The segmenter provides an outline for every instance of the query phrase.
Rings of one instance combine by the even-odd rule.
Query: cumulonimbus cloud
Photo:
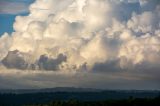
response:
[[[15,31],[9,36],[6,32],[0,39],[0,57],[2,70],[6,68],[24,70],[32,70],[34,74],[34,70],[58,70],[65,73],[69,71],[74,72],[80,71],[102,72],[106,72],[113,77],[114,81],[120,77],[121,81],[127,83],[131,80],[136,82],[142,78],[146,86],[148,81],[153,82],[155,87],[159,79],[158,76],[160,73],[158,69],[160,68],[160,18],[160,4],[159,0],[60,0],[36,0],[30,7],[30,12],[28,16],[17,16],[13,26]],[[103,75],[102,79],[97,79],[97,81],[106,80]],[[77,77],[83,79],[85,75],[80,77]],[[137,77],[140,79],[133,79]],[[80,82],[78,83],[84,84]]]
[[[58,65],[59,69],[79,70],[82,65],[86,64],[86,70],[89,70],[93,68],[95,64],[107,64],[111,61],[117,61],[113,67],[125,68],[128,67],[134,67],[137,65],[143,64],[145,62],[151,64],[159,64],[159,60],[160,56],[159,54],[160,48],[159,42],[160,26],[159,17],[160,19],[160,12],[159,14],[160,6],[157,0],[152,1],[148,0],[145,1],[143,0],[131,2],[130,1],[98,0],[67,0],[63,1],[51,0],[44,1],[38,0],[30,6],[30,14],[27,16],[17,16],[14,25],[14,31],[11,36],[6,34],[1,37],[1,42],[0,51],[2,63],[6,63],[5,66],[12,66],[16,64],[11,62],[6,62],[6,58],[13,58],[11,57],[4,57],[12,51],[18,50],[19,54],[23,54],[22,60],[26,62],[27,65],[35,64],[39,59],[42,55],[46,55],[50,58],[58,58],[57,56],[61,54],[65,55],[67,59],[59,64]],[[22,67],[17,62],[17,67],[13,67],[15,68]],[[14,58],[18,59],[18,56],[14,56]]]

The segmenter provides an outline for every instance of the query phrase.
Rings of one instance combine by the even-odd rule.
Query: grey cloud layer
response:
[[[148,80],[140,76],[145,87],[148,82],[152,82],[155,76],[154,83],[158,85],[158,80],[157,75],[160,75],[159,71],[160,67],[160,18],[160,4],[159,0],[61,0],[63,1],[55,0],[36,0],[30,7],[30,14],[27,16],[17,16],[14,25],[13,24],[15,32],[12,33],[11,36],[6,33],[0,38],[0,54],[1,66],[9,68],[31,70],[59,70],[68,73],[74,71],[86,71],[102,73],[118,73],[119,77],[124,77],[125,82],[125,77],[128,78],[127,72],[134,75],[131,77],[136,77],[141,71],[147,76]],[[110,79],[110,83],[115,80]],[[126,81],[127,83],[133,79]],[[17,53],[12,53],[17,50]],[[12,56],[9,56],[11,52]],[[99,82],[101,79],[97,79]],[[105,82],[108,79],[104,79]],[[119,73],[124,73],[123,75]]]
[[[6,0],[1,0],[0,3],[0,14],[14,14],[27,13],[29,11],[28,6],[29,5],[22,2],[10,2]]]
[[[3,70],[3,73],[1,70],[0,75],[0,88],[4,88],[11,89],[9,88],[16,89],[31,89],[36,88],[34,89],[40,88],[44,88],[63,87],[78,87],[91,88],[110,89],[143,89],[148,90],[152,89],[152,90],[156,89],[160,89],[160,86],[157,78],[153,77],[152,77],[148,74],[150,73],[146,74],[139,72],[137,72],[138,74],[126,72],[116,73],[105,73],[107,74],[101,73],[79,72],[76,73],[74,72],[67,73],[62,71],[53,72],[53,71],[48,72],[42,71],[36,72],[38,71],[21,71],[13,70],[7,71]]]

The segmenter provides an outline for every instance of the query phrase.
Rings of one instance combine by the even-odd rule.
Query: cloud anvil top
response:
[[[160,73],[160,17],[160,4],[159,0],[34,0],[36,1],[23,11],[29,11],[29,14],[25,16],[17,16],[13,25],[14,30],[11,34],[5,33],[0,38],[0,83],[1,81],[0,87],[9,88],[19,88],[21,84],[24,87],[42,87],[71,86],[83,86],[88,84],[88,87],[108,88],[115,85],[115,88],[129,89],[131,86],[136,89],[160,89],[159,77]],[[0,13],[9,11],[2,6],[0,9]],[[9,82],[12,85],[1,85],[5,82]],[[22,81],[17,81],[18,78],[23,79],[24,85]],[[24,8],[22,7],[16,7],[14,2],[15,9]],[[66,79],[70,80],[71,82],[66,81]],[[19,73],[18,77],[15,73]],[[35,82],[39,82],[35,86]],[[15,82],[10,80],[15,79]],[[7,77],[11,76],[8,80]],[[56,78],[52,78],[53,75]]]

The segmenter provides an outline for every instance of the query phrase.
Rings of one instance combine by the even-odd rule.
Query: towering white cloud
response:
[[[71,70],[81,70],[81,68],[85,66],[85,70],[92,70],[96,64],[102,64],[106,65],[116,60],[112,67],[116,67],[120,69],[135,67],[142,64],[147,63],[154,66],[154,64],[160,64],[159,60],[160,58],[159,51],[160,53],[160,29],[160,11],[160,4],[158,0],[133,0],[135,1],[127,0],[60,0],[36,0],[30,7],[30,14],[27,16],[17,16],[14,25],[14,31],[9,37],[7,34],[3,35],[0,39],[2,44],[0,46],[1,55],[0,59],[6,63],[13,65],[12,62],[8,62],[8,55],[9,51],[13,51],[18,50],[19,54],[23,54],[23,60],[28,64],[27,68],[33,64],[39,67],[38,62],[44,54],[48,58],[43,66],[46,64],[57,65],[56,68],[50,68],[48,69]],[[54,60],[58,59],[59,55],[63,55],[65,59],[59,62],[54,62]],[[3,65],[7,66],[6,64]]]

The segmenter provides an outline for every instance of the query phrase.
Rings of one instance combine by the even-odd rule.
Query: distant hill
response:
[[[51,92],[49,93],[58,92],[100,92],[104,91],[104,90],[89,88],[81,88],[67,87],[55,87],[57,88],[52,88],[38,89],[1,89],[0,92],[1,94],[6,93],[22,94],[27,93],[46,93]]]

